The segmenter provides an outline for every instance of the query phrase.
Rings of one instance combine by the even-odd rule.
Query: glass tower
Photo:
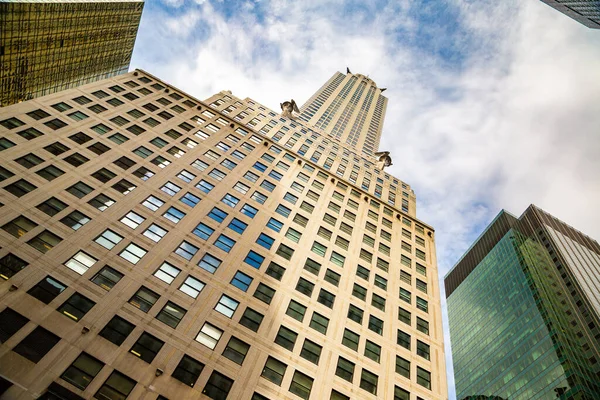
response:
[[[143,7],[143,0],[120,1],[116,0],[79,1],[57,0],[0,0],[0,106],[8,105],[110,77],[127,71],[129,66]]]
[[[599,248],[597,243],[532,205],[518,220],[503,210],[445,278],[457,396],[458,399],[474,399],[478,396],[497,396],[508,399],[598,399],[600,395],[599,352],[598,314],[593,303],[598,295]],[[589,282],[583,282],[575,277],[585,271],[594,271]],[[566,244],[570,249],[566,250],[561,243]]]
[[[372,159],[297,119],[287,119],[254,100],[238,98],[226,90],[201,101],[143,71],[139,70],[0,109],[0,398],[81,399],[220,399],[447,400],[440,299],[433,228],[417,219],[411,186],[377,168]]]
[[[568,16],[587,27],[594,29],[600,29],[600,0],[541,0],[541,1],[560,12]]]

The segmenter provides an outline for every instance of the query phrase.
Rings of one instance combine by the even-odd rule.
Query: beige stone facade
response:
[[[289,121],[256,102],[222,92],[202,102],[143,71],[137,71],[0,109],[0,399],[65,398],[152,399],[447,399],[441,311],[433,228],[416,219],[415,195],[407,184],[374,167],[373,161],[318,133],[299,120]]]

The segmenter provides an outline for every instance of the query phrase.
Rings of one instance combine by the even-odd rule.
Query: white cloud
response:
[[[274,1],[268,4],[247,2],[240,6],[240,12],[226,17],[208,2],[187,10],[176,17],[153,12],[144,15],[146,25],[151,24],[154,30],[141,30],[132,67],[140,67],[202,99],[227,88],[240,97],[252,97],[276,110],[283,99],[293,98],[301,104],[336,71],[350,67],[352,71],[368,74],[383,87],[388,87],[389,104],[381,147],[392,152],[395,164],[389,171],[413,186],[417,196],[419,217],[435,227],[441,278],[502,207],[518,215],[532,202],[595,238],[600,238],[600,213],[595,209],[600,202],[600,111],[600,36],[538,1],[482,1],[450,0],[439,8],[440,20],[425,24],[414,17],[414,7],[424,6],[412,0],[386,4],[380,7],[347,9],[341,1]],[[443,17],[458,13],[456,32],[447,38]],[[453,46],[460,62],[450,62],[434,53]],[[264,14],[257,16],[256,9],[264,9]],[[167,20],[166,27],[160,28],[162,20]]]

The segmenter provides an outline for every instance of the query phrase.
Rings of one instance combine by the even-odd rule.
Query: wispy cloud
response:
[[[381,86],[388,88],[389,103],[381,148],[391,151],[395,162],[390,172],[411,184],[417,195],[419,217],[436,228],[440,280],[502,207],[518,215],[532,202],[592,236],[600,239],[600,173],[600,34],[582,26],[536,0],[493,1],[443,0],[433,2],[412,0],[371,2],[334,0],[221,2],[217,1],[166,0],[160,5],[147,3],[132,66],[143,68],[202,99],[227,88],[240,97],[250,96],[275,109],[281,100],[293,98],[301,103],[336,71],[349,66],[353,71],[368,74]]]

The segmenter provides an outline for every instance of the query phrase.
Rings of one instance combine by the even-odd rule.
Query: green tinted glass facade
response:
[[[495,396],[506,399],[598,399],[600,395],[599,381],[593,366],[583,349],[581,337],[586,333],[572,327],[571,320],[576,311],[551,257],[541,243],[532,235],[524,235],[529,229],[523,229],[526,223],[501,213],[502,218],[497,218],[468,253],[480,253],[474,267],[450,293],[447,300],[457,397],[463,399],[475,396]],[[498,225],[504,225],[498,232]]]
[[[144,3],[140,1],[44,1],[34,0],[27,2],[8,0],[0,0],[0,105],[4,106],[106,78],[127,72],[129,65]]]

